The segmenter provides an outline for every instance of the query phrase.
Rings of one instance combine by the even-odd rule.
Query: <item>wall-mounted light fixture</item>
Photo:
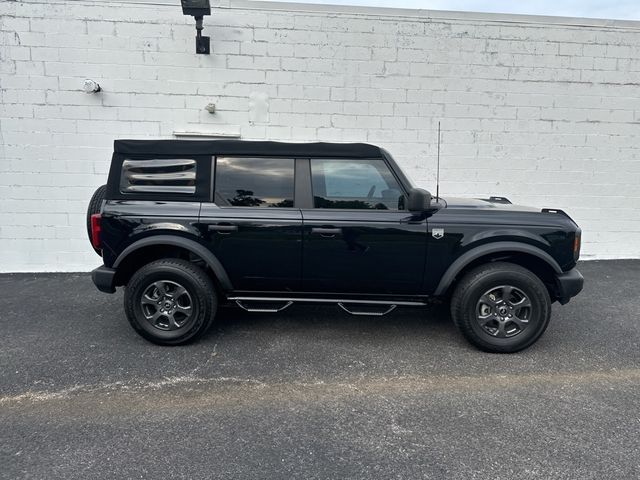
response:
[[[197,34],[196,39],[196,54],[210,54],[210,37],[201,35],[203,28],[203,16],[211,14],[210,4],[209,0],[181,0],[183,15],[190,15],[195,17]]]
[[[96,93],[101,91],[101,89],[100,85],[96,82],[90,79],[85,79],[83,85],[83,91],[88,94]]]

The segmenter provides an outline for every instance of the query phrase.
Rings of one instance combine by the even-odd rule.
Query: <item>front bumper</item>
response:
[[[556,276],[556,280],[558,295],[558,301],[563,305],[569,302],[570,299],[582,291],[584,283],[584,279],[581,273],[575,268]]]
[[[116,270],[106,267],[103,265],[95,269],[91,273],[92,281],[100,291],[107,293],[115,293],[115,278]]]

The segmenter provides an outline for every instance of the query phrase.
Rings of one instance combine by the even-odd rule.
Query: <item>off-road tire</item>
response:
[[[498,353],[512,353],[525,349],[537,341],[546,329],[549,323],[551,311],[551,302],[548,290],[540,279],[533,273],[525,268],[515,264],[504,262],[495,262],[477,267],[466,274],[456,286],[451,299],[451,315],[456,326],[469,342],[484,351]],[[482,320],[478,320],[478,307],[484,294],[494,288],[498,288],[505,285],[512,286],[526,295],[531,304],[530,315],[526,328],[509,338],[498,338],[487,332],[481,325]]]
[[[215,288],[211,279],[201,268],[185,260],[179,259],[161,259],[147,264],[134,273],[125,289],[124,302],[125,312],[132,327],[144,338],[159,345],[182,345],[193,341],[202,336],[212,324],[217,310],[217,298]],[[150,308],[142,305],[144,295],[155,284],[164,282],[181,286],[186,290],[193,310],[184,325],[171,330],[162,330],[145,317],[144,308]],[[144,301],[148,303],[148,295]]]
[[[98,187],[92,196],[89,203],[86,216],[87,232],[89,239],[90,243],[92,242],[91,233],[91,217],[93,214],[100,213],[102,203],[105,197],[106,185],[101,185],[103,186]],[[97,249],[92,246],[92,247],[97,254],[101,254],[100,250]]]

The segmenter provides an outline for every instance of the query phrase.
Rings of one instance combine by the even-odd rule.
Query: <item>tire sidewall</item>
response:
[[[101,212],[102,204],[105,198],[106,192],[106,185],[102,185],[96,189],[89,202],[86,215],[87,233],[90,242],[93,250],[99,255],[101,255],[101,250],[94,247],[92,243],[91,220],[91,215]]]
[[[538,280],[516,271],[495,271],[488,274],[470,286],[463,295],[461,313],[463,317],[463,321],[474,336],[477,344],[483,348],[498,351],[513,352],[525,348],[537,340],[547,327],[550,312],[548,294],[543,284]],[[527,295],[531,302],[531,316],[529,324],[525,330],[515,336],[507,338],[500,338],[494,337],[485,331],[476,320],[476,312],[477,302],[485,292],[501,285],[510,285],[517,288]]]
[[[209,304],[210,300],[206,298],[207,293],[212,296],[212,292],[203,292],[202,288],[189,272],[173,266],[166,265],[164,266],[150,266],[147,271],[142,271],[135,275],[125,293],[125,307],[127,311],[129,320],[134,329],[144,337],[154,342],[164,344],[183,343],[199,334],[208,317],[212,312]],[[175,282],[183,286],[191,296],[193,312],[193,318],[188,325],[171,331],[165,331],[152,326],[144,316],[140,302],[141,297],[152,283],[161,280],[167,280]]]

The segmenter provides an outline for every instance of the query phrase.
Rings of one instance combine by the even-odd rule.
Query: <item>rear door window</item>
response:
[[[264,158],[232,157],[217,157],[215,171],[215,202],[222,206],[238,207],[275,208],[289,208],[294,206],[294,184],[295,158]]]

